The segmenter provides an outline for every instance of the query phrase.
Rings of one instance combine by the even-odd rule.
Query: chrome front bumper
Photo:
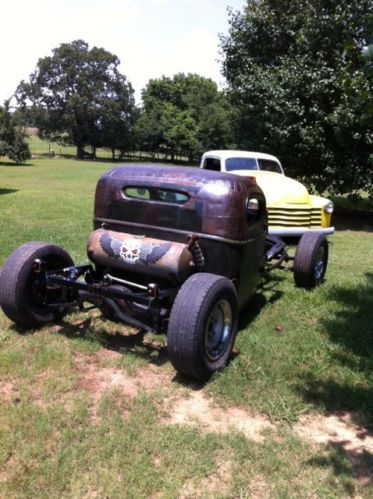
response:
[[[273,235],[285,237],[300,237],[307,233],[318,233],[326,235],[330,235],[335,232],[335,228],[333,227],[314,229],[309,229],[300,227],[298,228],[274,228],[268,227],[268,234]]]

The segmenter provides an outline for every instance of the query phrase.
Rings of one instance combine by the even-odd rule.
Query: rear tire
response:
[[[326,238],[323,234],[313,233],[309,233],[302,236],[297,246],[294,263],[294,278],[296,286],[311,289],[317,286],[323,282],[328,262],[328,242]]]
[[[73,261],[67,252],[60,247],[42,242],[28,242],[15,250],[8,258],[4,265],[0,275],[0,304],[6,316],[15,323],[20,326],[28,328],[37,327],[62,316],[65,311],[64,309],[56,309],[42,303],[41,295],[46,291],[44,285],[38,281],[37,276],[33,271],[32,264],[35,259],[40,259],[45,262],[47,271],[60,269],[74,265]]]
[[[177,295],[171,311],[167,336],[167,348],[171,362],[177,371],[184,374],[197,379],[206,380],[215,372],[221,369],[226,365],[232,350],[237,330],[238,308],[236,291],[232,283],[224,277],[206,273],[198,273],[191,276],[180,289]]]

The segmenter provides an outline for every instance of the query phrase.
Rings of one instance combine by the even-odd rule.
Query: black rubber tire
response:
[[[311,289],[317,286],[323,282],[328,262],[328,242],[326,238],[323,234],[315,233],[309,233],[303,235],[298,244],[296,250],[293,269],[294,273],[294,278],[296,286]]]
[[[67,252],[61,248],[57,246],[42,242],[29,242],[15,249],[5,262],[0,275],[0,305],[7,317],[12,321],[18,325],[27,328],[33,328],[44,324],[50,322],[63,315],[64,310],[57,310],[41,304],[38,304],[33,295],[36,276],[32,269],[32,264],[34,260],[39,258],[45,261],[47,270],[55,270],[74,265],[73,261]]]
[[[233,347],[237,330],[238,314],[237,295],[234,286],[227,278],[207,273],[198,273],[191,276],[183,285],[178,292],[171,311],[167,335],[167,346],[169,357],[175,369],[179,372],[196,379],[206,380],[215,372],[222,369],[227,363]],[[217,358],[209,358],[207,342],[207,332],[213,312],[220,304],[224,304],[231,317],[228,340],[222,344],[223,351],[217,354]]]

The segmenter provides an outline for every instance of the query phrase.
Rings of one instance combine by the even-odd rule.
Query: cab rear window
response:
[[[255,158],[231,157],[233,158],[230,158],[226,159],[225,164],[226,171],[231,172],[229,171],[242,170],[257,170],[258,168],[257,163]]]
[[[177,191],[161,189],[157,188],[149,187],[128,186],[123,189],[123,193],[127,198],[131,198],[141,200],[148,200],[169,203],[180,204],[178,205],[185,204],[189,200],[189,196],[187,194]]]

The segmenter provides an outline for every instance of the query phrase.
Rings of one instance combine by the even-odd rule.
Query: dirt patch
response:
[[[168,424],[183,424],[199,426],[205,432],[225,434],[233,429],[242,432],[248,439],[260,442],[262,442],[264,438],[262,434],[265,430],[275,430],[274,426],[269,420],[262,416],[258,415],[254,415],[240,408],[234,407],[224,409],[216,407],[211,399],[205,396],[202,391],[197,391],[191,393],[189,398],[182,398],[175,400],[169,410],[170,416],[165,422]]]
[[[248,491],[250,499],[259,499],[263,498],[268,497],[270,496],[268,484],[266,482],[261,476],[253,476],[255,477],[251,478],[248,486]]]
[[[12,402],[16,396],[17,397],[18,397],[18,393],[15,389],[13,383],[9,382],[1,382],[0,380],[0,395],[1,399],[5,402]]]
[[[364,485],[372,484],[373,468],[367,464],[368,457],[373,458],[373,435],[364,428],[353,425],[351,413],[342,413],[325,416],[319,415],[309,415],[301,418],[294,428],[295,432],[304,439],[320,445],[329,445],[340,451],[346,456],[358,479]]]
[[[78,374],[75,390],[87,392],[91,398],[92,404],[92,415],[96,417],[99,404],[102,397],[114,391],[119,398],[135,398],[141,391],[150,392],[165,382],[165,377],[161,370],[155,366],[150,366],[145,369],[138,369],[133,376],[128,375],[123,369],[107,366],[120,358],[120,354],[116,352],[104,349],[100,349],[96,354],[90,355],[76,354],[74,357],[74,364]]]

